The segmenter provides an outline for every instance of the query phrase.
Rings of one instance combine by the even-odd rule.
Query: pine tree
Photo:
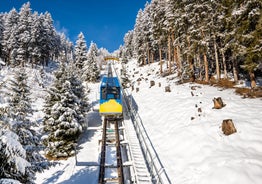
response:
[[[262,58],[262,43],[261,39],[262,31],[262,2],[258,0],[251,0],[242,5],[242,12],[238,19],[239,25],[237,32],[240,36],[240,43],[242,47],[242,49],[240,53],[239,54],[244,57],[244,64],[241,66],[248,72],[251,83],[251,88],[255,88],[256,86],[256,79],[255,72],[261,62]]]
[[[31,95],[30,88],[27,84],[28,77],[24,68],[19,68],[15,70],[14,77],[10,82],[9,90],[8,97],[9,95],[8,112],[7,119],[10,123],[11,128],[18,136],[20,142],[26,151],[26,158],[31,164],[29,170],[33,176],[36,171],[42,171],[46,166],[46,160],[41,156],[39,146],[41,146],[41,142],[39,138],[40,136],[34,129],[37,125],[29,120],[29,117],[33,112],[31,105],[32,102],[30,96]]]
[[[165,35],[167,32],[164,28],[165,11],[164,10],[165,6],[163,6],[164,4],[163,0],[159,1],[155,0],[151,2],[151,6],[150,19],[152,23],[151,30],[151,34],[150,36],[153,41],[152,42],[152,47],[157,49],[158,51],[160,66],[160,74],[164,73],[163,72],[163,64],[162,60],[163,52],[165,52],[167,51],[163,48],[167,46],[165,44],[169,42],[165,39],[168,37]],[[168,62],[167,64],[167,69],[168,67]]]
[[[42,52],[41,61],[42,65],[48,66],[50,58],[53,55],[58,55],[58,54],[60,50],[60,40],[58,34],[57,34],[53,24],[53,20],[51,15],[49,12],[45,12],[44,15],[40,15],[40,18],[43,19],[42,22],[43,27],[41,37],[41,44],[40,42],[41,48],[41,54]]]
[[[122,48],[122,52],[124,53],[125,57],[129,58],[129,59],[133,57],[134,53],[132,52],[134,52],[133,43],[132,45],[133,39],[133,31],[127,31],[129,32],[125,34],[124,39],[124,46]],[[120,57],[122,57],[121,54]],[[120,50],[121,52],[121,49]]]
[[[3,35],[2,45],[3,47],[3,57],[4,61],[8,64],[7,65],[13,64],[11,65],[16,65],[16,64],[15,60],[18,46],[16,34],[16,32],[18,24],[19,16],[18,12],[14,9],[12,9],[7,15],[4,20]]]
[[[29,1],[28,3],[23,4],[19,12],[19,14],[14,8],[10,12],[3,16],[3,40],[1,41],[3,49],[2,57],[4,61],[9,65],[17,66],[18,65],[24,65],[29,62],[33,66],[37,64],[48,65],[49,59],[57,59],[59,55],[62,51],[60,36],[54,28],[52,19],[51,14],[47,12],[43,14],[41,12],[40,16],[36,11],[32,14]]]
[[[44,123],[44,129],[47,134],[45,138],[44,143],[46,147],[46,154],[51,157],[66,157],[71,156],[75,154],[74,149],[77,140],[83,129],[79,121],[81,118],[78,113],[80,108],[79,105],[79,101],[78,97],[74,94],[72,86],[69,75],[68,70],[63,64],[55,74],[55,80],[52,86],[48,91],[48,96],[46,99],[46,103],[44,111],[45,112]]]
[[[17,62],[23,66],[25,66],[25,62],[29,59],[29,52],[31,52],[31,38],[32,14],[30,6],[30,4],[29,2],[25,4],[24,3],[20,10],[19,15],[20,15],[19,18],[17,28],[15,32],[16,35],[18,39],[18,46],[16,58],[15,58]]]
[[[99,68],[97,64],[97,59],[98,51],[97,47],[95,43],[91,42],[88,52],[87,56],[87,60],[84,63],[84,67],[82,71],[83,71],[82,78],[83,81],[94,82],[96,82],[99,77],[100,73],[100,72]]]
[[[78,36],[78,40],[77,38],[74,54],[75,52],[75,64],[78,69],[82,69],[84,65],[85,64],[83,63],[87,61],[87,47],[84,35],[81,31],[79,35]]]
[[[73,56],[72,58],[73,54],[72,56],[73,52],[73,46],[72,42],[69,41],[66,37],[64,33],[63,32],[60,36],[61,46],[60,57],[62,54],[62,59],[61,57],[60,61],[65,62],[73,62]]]
[[[130,78],[130,77],[127,72],[125,62],[122,62],[122,68],[120,73],[121,77],[121,84],[124,89],[130,87],[130,81],[131,83]]]
[[[80,80],[76,71],[78,71],[75,69],[75,65],[71,64],[70,66],[69,64],[69,78],[71,85],[72,92],[75,94],[78,100],[77,103],[78,105],[76,110],[78,115],[78,121],[82,126],[83,128],[87,127],[87,124],[85,120],[86,113],[89,111],[90,107],[88,101],[87,94],[89,91],[87,84],[84,88],[82,80]]]
[[[27,118],[30,113],[31,115],[33,111],[31,105],[30,92],[30,88],[27,84],[28,77],[24,68],[18,68],[14,73],[14,78],[10,80],[10,89],[9,98],[10,96],[9,103],[9,113],[10,111],[9,117],[17,121],[27,121]]]
[[[0,58],[2,58],[2,43],[1,45],[3,38],[3,15],[0,14]],[[1,68],[1,63],[0,65],[0,70]]]
[[[22,183],[33,183],[33,179],[31,174],[28,171],[28,167],[31,167],[30,163],[26,160],[26,152],[22,145],[21,145],[19,141],[19,137],[14,133],[12,131],[3,129],[3,127],[1,127],[0,132],[0,177],[2,181],[5,182],[10,181],[7,179],[13,179],[12,181],[14,182],[18,181]]]
[[[143,11],[141,8],[138,12],[135,23],[134,30],[134,52],[135,56],[138,60],[138,64],[141,65],[143,65],[144,59],[145,57],[142,45],[143,45],[143,35],[141,29],[142,31],[142,21]]]

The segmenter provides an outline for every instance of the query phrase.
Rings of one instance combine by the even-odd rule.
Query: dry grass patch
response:
[[[240,95],[244,97],[242,98],[261,98],[262,96],[262,87],[258,87],[254,89],[246,88],[236,88],[235,92]]]

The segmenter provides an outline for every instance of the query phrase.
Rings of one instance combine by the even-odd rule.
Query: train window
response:
[[[107,89],[107,99],[119,99],[120,95],[120,88],[116,87],[110,87],[108,88]]]
[[[117,87],[116,91],[117,89],[116,97],[115,95],[116,99],[120,99],[120,87]]]
[[[105,100],[106,99],[120,99],[120,87],[102,87],[101,90],[101,98]]]
[[[107,90],[104,86],[101,91],[102,91],[102,95],[101,93],[102,97],[102,99],[104,99],[105,101],[107,94]]]

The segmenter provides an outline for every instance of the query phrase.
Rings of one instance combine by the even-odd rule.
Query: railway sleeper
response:
[[[107,164],[103,166],[106,168],[118,168],[119,166],[111,164]],[[122,167],[129,167],[133,165],[129,163],[127,164],[123,164]]]
[[[117,182],[118,184],[119,180],[119,177],[115,177],[117,178],[105,178],[104,181],[107,182]]]

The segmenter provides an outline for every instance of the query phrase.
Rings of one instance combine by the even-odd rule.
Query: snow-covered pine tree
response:
[[[84,64],[90,65],[89,66],[90,78],[87,80],[91,82],[96,82],[100,75],[100,71],[98,65],[97,66],[97,61],[96,57],[97,59],[98,50],[97,45],[93,42],[91,42],[88,52],[87,58],[88,57],[87,63]]]
[[[3,37],[2,39],[3,35],[3,15],[0,14],[0,43],[2,43]],[[0,44],[0,58],[2,58],[2,44]],[[0,70],[1,68],[1,63],[2,63],[0,60]]]
[[[48,66],[49,62],[51,59],[50,57],[53,55],[58,55],[58,53],[60,49],[59,47],[61,46],[59,37],[55,30],[53,23],[53,20],[51,15],[49,12],[45,12],[42,18],[42,15],[41,18],[43,19],[43,23],[42,38],[41,44],[42,52],[41,63],[46,66]]]
[[[88,52],[87,56],[87,60],[84,62],[84,66],[82,76],[82,80],[85,81],[92,82],[96,82],[99,77],[100,73],[99,66],[98,68],[97,61],[97,57],[98,51],[97,47],[95,43],[91,42]]]
[[[129,59],[133,57],[133,55],[134,49],[132,44],[133,38],[133,31],[127,31],[129,32],[125,34],[124,39],[124,46],[120,47],[120,57],[124,58],[125,55],[125,57]],[[122,56],[123,54],[124,56]]]
[[[74,49],[75,57],[75,64],[78,69],[82,69],[84,65],[84,61],[85,63],[87,59],[87,47],[84,35],[81,31],[80,34],[79,33],[78,38],[76,42],[75,51]]]
[[[67,157],[71,156],[75,154],[74,148],[77,141],[83,129],[79,121],[81,118],[79,114],[79,102],[78,97],[73,93],[72,86],[67,68],[62,64],[59,69],[55,74],[55,80],[53,84],[48,91],[48,95],[46,99],[46,103],[44,111],[45,112],[44,123],[44,129],[47,134],[44,138],[44,143],[46,147],[46,152],[47,156],[54,158],[63,157]]]
[[[256,71],[261,64],[262,58],[262,43],[261,39],[262,31],[262,2],[259,0],[249,0],[251,1],[247,1],[240,5],[240,10],[241,14],[239,16],[238,14],[237,25],[238,25],[237,34],[240,35],[239,38],[241,46],[241,50],[238,54],[244,58],[243,64],[241,67],[245,69],[248,72],[250,81],[251,81],[251,88],[255,88],[256,86],[256,77],[255,75]]]
[[[29,120],[29,117],[33,112],[31,105],[32,102],[30,96],[31,95],[30,88],[27,84],[28,77],[24,68],[17,68],[14,73],[14,77],[11,81],[10,79],[8,97],[9,95],[8,108],[8,114],[6,119],[10,124],[11,130],[18,135],[20,142],[26,151],[26,159],[31,163],[31,167],[28,168],[32,175],[37,171],[42,171],[47,165],[46,161],[42,155],[38,152],[40,151],[39,146],[41,146],[41,143],[39,139],[40,135],[34,130],[37,124]]]
[[[18,12],[13,8],[5,17],[4,21],[3,34],[3,39],[1,43],[2,43],[3,49],[2,57],[3,59],[7,64],[8,65],[13,64],[11,65],[15,65],[15,61],[17,46],[18,48],[17,39],[15,35],[15,31],[17,28],[17,27],[19,16]]]
[[[162,0],[159,1],[155,0],[151,2],[151,6],[149,14],[150,15],[151,27],[151,35],[150,35],[152,42],[152,47],[155,51],[156,48],[158,51],[160,65],[160,69],[159,70],[161,75],[164,72],[163,65],[164,62],[163,59],[166,59],[167,53],[167,48],[169,48],[168,44],[169,45],[170,45],[167,39],[168,35],[167,34],[168,27],[164,27],[165,15],[165,8],[164,3],[166,3]],[[168,68],[169,64],[169,62],[166,62],[166,68]]]
[[[31,106],[31,101],[30,97],[31,91],[30,93],[30,88],[27,84],[28,77],[26,73],[25,68],[21,68],[19,67],[16,69],[14,69],[14,75],[13,79],[10,80],[9,84],[9,88],[10,90],[8,95],[9,97],[9,106],[8,104],[9,112],[9,117],[14,120],[19,121],[26,121],[28,117],[29,114],[32,114],[33,110]]]
[[[126,67],[126,63],[122,62],[122,68],[120,72],[121,72],[120,76],[121,74],[121,84],[123,88],[128,88],[130,85],[130,77],[127,72]]]
[[[60,36],[61,45],[60,58],[59,60],[63,62],[73,62],[73,58],[72,56],[73,50],[73,46],[72,42],[69,41],[66,37],[64,33],[61,33]]]
[[[71,84],[71,89],[78,99],[77,104],[78,102],[78,108],[76,108],[77,114],[79,115],[78,120],[78,122],[83,126],[81,127],[86,128],[87,126],[87,124],[85,120],[86,113],[89,111],[90,107],[88,101],[87,93],[89,93],[89,90],[87,85],[84,86],[82,80],[80,80],[78,76],[77,69],[75,69],[75,65],[74,65],[71,63],[70,62],[69,69],[69,75],[68,77]]]
[[[3,129],[3,127],[1,127],[0,132],[0,179],[1,177],[0,183],[9,182],[14,183],[18,183],[18,181],[21,183],[33,183],[33,179],[27,168],[30,167],[30,163],[26,160],[26,152],[23,147],[19,142],[19,138],[16,134],[11,131]]]
[[[62,49],[61,43],[60,36],[56,31],[53,25],[53,21],[50,13],[46,12],[43,14],[38,14],[36,11],[32,14],[29,1],[28,3],[23,4],[19,12],[19,14],[14,8],[8,13],[4,14],[0,14],[3,18],[3,39],[1,42],[3,48],[2,51],[1,57],[7,65],[11,64],[14,66],[21,64],[29,63],[33,65],[37,64],[48,65],[48,61],[53,57],[52,60],[57,59]]]
[[[135,23],[134,30],[134,49],[135,57],[137,57],[139,66],[140,65],[143,65],[144,60],[145,56],[143,49],[143,36],[144,36],[141,30],[143,30],[143,26],[142,23],[143,19],[143,14],[144,14],[142,9],[141,8],[138,12]]]
[[[23,66],[25,66],[25,62],[28,60],[29,52],[31,52],[32,47],[30,47],[31,45],[31,34],[32,18],[32,14],[29,1],[28,3],[23,4],[23,5],[20,10],[19,15],[20,15],[19,18],[17,28],[15,31],[15,35],[17,36],[18,40],[18,46],[16,58],[15,58],[17,62]]]

